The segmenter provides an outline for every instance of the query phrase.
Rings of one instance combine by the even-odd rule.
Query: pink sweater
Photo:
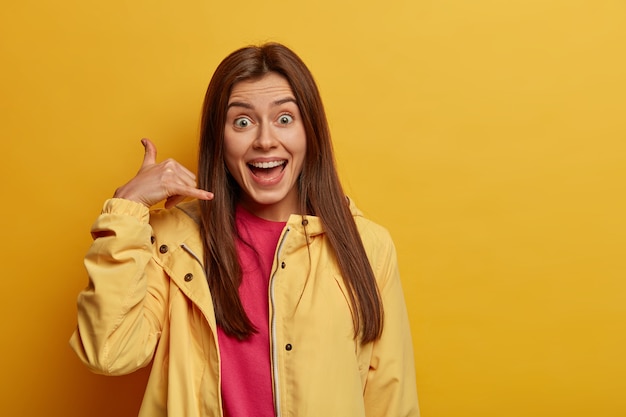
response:
[[[243,275],[239,291],[240,298],[246,313],[258,331],[246,340],[241,341],[226,334],[218,326],[218,340],[220,349],[222,378],[221,385],[225,417],[271,417],[275,416],[274,409],[271,378],[269,343],[269,318],[268,289],[272,263],[276,247],[285,223],[269,221],[255,216],[238,206],[236,212],[236,226],[241,238],[236,241],[238,255]]]

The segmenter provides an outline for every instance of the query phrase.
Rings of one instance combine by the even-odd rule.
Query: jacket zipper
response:
[[[276,337],[276,321],[275,292],[274,290],[275,276],[279,266],[277,266],[270,279],[270,301],[272,306],[271,331],[272,347],[273,379],[274,397],[276,417],[281,417],[280,402],[280,398],[278,378],[278,351]],[[280,254],[284,243],[291,228],[287,228],[278,246],[276,255],[277,265],[280,258]],[[181,247],[187,252],[203,267],[203,264],[196,254],[186,245],[182,243]]]
[[[277,248],[276,256],[277,266],[270,279],[270,300],[272,308],[271,326],[272,354],[272,365],[274,392],[275,409],[276,417],[281,417],[280,402],[280,397],[278,375],[278,350],[276,336],[276,315],[275,292],[275,278],[280,259],[280,255],[283,245],[291,228],[287,228]]]

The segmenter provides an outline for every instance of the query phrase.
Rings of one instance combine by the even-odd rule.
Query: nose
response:
[[[272,149],[276,147],[278,142],[275,133],[272,129],[271,124],[267,123],[262,123],[258,129],[258,133],[253,144],[255,149],[264,150],[268,150]]]

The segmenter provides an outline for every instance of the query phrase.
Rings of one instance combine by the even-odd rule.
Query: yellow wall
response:
[[[103,201],[138,168],[143,153],[138,139],[147,135],[157,143],[161,156],[175,157],[194,169],[199,109],[206,85],[218,61],[236,47],[266,40],[284,41],[302,55],[318,79],[328,109],[342,175],[349,193],[369,216],[388,227],[396,240],[412,322],[419,390],[424,417],[626,416],[626,254],[626,3],[621,0],[401,0],[348,2],[332,1],[141,1],[5,1],[0,12],[0,116],[2,203],[0,211],[2,271],[0,374],[0,414],[8,416],[132,416],[136,413],[147,373],[113,379],[93,375],[80,365],[66,344],[75,322],[75,295],[86,283],[81,259],[90,241],[88,230]]]

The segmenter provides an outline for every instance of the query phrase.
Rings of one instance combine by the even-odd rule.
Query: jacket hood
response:
[[[287,226],[291,228],[300,229],[306,226],[306,233],[310,236],[315,236],[324,233],[323,226],[320,218],[316,216],[296,214],[292,214],[287,221]],[[176,206],[176,208],[182,211],[198,225],[200,225],[200,206],[198,200],[191,200],[193,201],[184,202]],[[346,196],[353,217],[362,217],[363,213],[357,208],[353,200]]]

